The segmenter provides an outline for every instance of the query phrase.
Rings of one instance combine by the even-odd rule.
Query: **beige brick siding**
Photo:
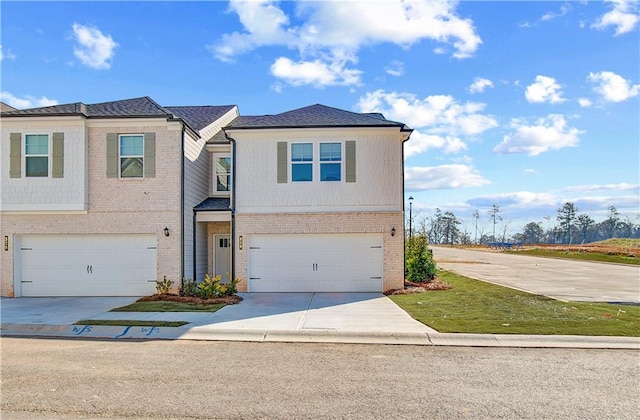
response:
[[[347,213],[319,213],[253,214],[242,214],[236,216],[236,234],[234,244],[234,250],[236,257],[236,277],[240,278],[239,290],[247,291],[247,235],[261,233],[293,234],[360,233],[383,233],[384,266],[383,273],[383,290],[402,288],[404,284],[404,269],[403,216],[402,212],[349,212]],[[239,250],[239,236],[243,236],[244,248]],[[391,230],[394,226],[396,230],[395,236],[391,237]]]
[[[17,235],[30,234],[156,234],[158,246],[158,259],[157,275],[160,280],[165,276],[179,284],[181,276],[180,168],[181,156],[181,134],[179,130],[169,129],[166,125],[133,126],[129,125],[121,127],[116,126],[92,127],[88,129],[88,210],[86,214],[5,214],[1,216],[0,227],[1,235],[9,237],[9,251],[1,250],[1,296],[14,296],[14,239]],[[156,174],[154,178],[127,180],[106,177],[106,136],[108,132],[123,133],[133,133],[156,132]],[[171,235],[165,238],[163,230],[167,226]]]

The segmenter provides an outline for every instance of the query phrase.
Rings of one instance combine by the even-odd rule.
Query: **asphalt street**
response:
[[[531,418],[636,419],[639,411],[640,353],[636,350],[475,348],[374,345],[173,341],[116,341],[9,338],[2,337],[2,419],[79,419],[92,418],[213,419],[217,418],[320,419],[346,418],[353,419],[456,419]]]

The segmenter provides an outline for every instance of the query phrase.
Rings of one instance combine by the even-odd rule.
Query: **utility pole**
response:
[[[409,239],[413,238],[412,237],[412,203],[414,198],[411,195],[408,199],[410,208],[409,215]]]

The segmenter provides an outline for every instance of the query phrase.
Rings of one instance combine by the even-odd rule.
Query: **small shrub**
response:
[[[183,278],[182,281],[180,291],[180,296],[198,297],[198,286],[197,282],[188,278]]]
[[[157,280],[156,283],[156,289],[157,293],[161,294],[165,294],[169,293],[174,283],[174,282],[168,279],[164,276],[163,280]]]
[[[218,275],[212,278],[206,273],[204,280],[197,285],[197,296],[205,299],[217,297],[220,297],[220,282],[222,276]]]
[[[432,253],[428,248],[428,242],[426,236],[421,234],[416,234],[406,241],[405,246],[405,278],[410,281],[415,283],[430,282],[434,280],[436,276],[436,266],[432,257]]]
[[[180,291],[180,296],[196,297],[204,299],[208,299],[231,296],[237,293],[237,285],[240,280],[236,278],[227,283],[222,284],[220,275],[213,277],[206,274],[204,280],[199,283],[190,279],[183,279]],[[231,277],[228,273],[226,277],[230,278]]]

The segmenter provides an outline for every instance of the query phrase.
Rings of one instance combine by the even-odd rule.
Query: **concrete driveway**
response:
[[[2,324],[27,324],[70,325],[79,320],[118,319],[141,320],[184,321],[191,323],[187,327],[201,332],[260,331],[302,332],[307,331],[328,331],[350,333],[427,333],[436,331],[413,319],[388,298],[380,293],[240,293],[244,301],[235,305],[229,305],[213,313],[185,312],[174,313],[164,312],[107,312],[111,309],[134,302],[136,298],[93,297],[71,298],[19,298],[15,299],[1,298]]]
[[[499,252],[432,246],[434,258],[438,267],[465,276],[486,281],[529,292],[570,301],[586,301],[609,302],[640,303],[640,267],[636,266],[536,257],[521,255],[506,254]]]

